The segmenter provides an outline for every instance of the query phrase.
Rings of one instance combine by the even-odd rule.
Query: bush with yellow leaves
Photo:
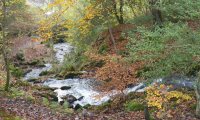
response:
[[[149,108],[150,107],[154,107],[158,109],[159,110],[166,110],[168,107],[168,103],[172,102],[172,101],[176,103],[177,104],[178,104],[184,101],[188,101],[192,99],[193,98],[188,95],[178,91],[168,91],[171,86],[167,86],[162,84],[160,85],[156,84],[153,86],[151,86],[147,88],[147,95],[146,99],[148,103]]]
[[[169,89],[173,86],[168,86],[161,84],[162,85],[156,84],[154,84],[154,85],[147,88],[147,95],[146,99],[149,107],[157,109],[155,113],[156,117],[159,119],[165,119],[163,118],[169,119],[169,117],[172,117],[170,113],[170,106],[173,105],[178,105],[182,103],[180,102],[184,102],[187,101],[192,100],[192,97],[187,94],[181,93],[183,92],[175,91],[169,91]]]

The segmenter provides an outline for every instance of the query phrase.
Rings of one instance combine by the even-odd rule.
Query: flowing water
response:
[[[79,104],[83,106],[88,104],[93,105],[99,105],[109,100],[111,96],[118,94],[120,92],[114,90],[108,93],[104,93],[96,90],[95,88],[99,85],[97,81],[93,79],[71,79],[59,80],[51,78],[50,78],[43,83],[44,86],[48,86],[52,88],[56,88],[57,89],[53,92],[57,93],[57,96],[59,101],[63,101],[62,97],[66,96],[67,95],[72,95],[78,99],[79,98],[83,98],[80,100],[78,100],[74,102],[74,105]],[[56,52],[55,57],[60,63],[61,65],[64,60],[64,56],[70,53],[73,49],[73,48],[70,44],[66,43],[60,43],[54,45],[54,51]],[[49,64],[45,64],[45,67],[41,68],[34,69],[30,72],[25,75],[24,80],[34,79],[38,79],[41,72],[42,73],[44,71],[49,71],[52,67],[52,65],[48,63]],[[139,85],[132,88],[128,88],[123,92],[128,93],[134,91],[135,91],[139,88],[137,87],[140,87],[144,84],[139,84]],[[70,89],[66,90],[61,90],[60,88],[64,86],[72,87]]]
[[[74,107],[77,103],[78,104],[82,106],[89,104],[92,105],[99,105],[107,101],[113,96],[120,93],[119,91],[115,90],[112,91],[108,93],[101,92],[95,89],[99,84],[96,80],[92,79],[70,79],[58,80],[53,78],[49,78],[42,84],[45,86],[47,86],[51,88],[55,88],[56,90],[53,92],[57,93],[58,101],[63,101],[63,99],[62,98],[67,95],[72,95],[78,99],[78,98],[82,98],[73,103]],[[54,51],[56,52],[55,57],[60,63],[61,65],[64,60],[64,56],[70,53],[73,49],[73,48],[70,44],[66,43],[60,43],[54,45]],[[49,64],[45,64],[45,67],[41,68],[34,69],[23,78],[26,80],[34,78],[36,79],[39,78],[39,75],[41,72],[50,70],[52,67],[52,65],[48,63]],[[145,89],[145,85],[142,83],[141,83],[136,86],[130,87],[124,90],[123,92],[126,94],[130,93],[131,92],[143,92]],[[68,87],[70,88],[67,90],[61,90],[61,86],[62,88],[63,86]],[[155,82],[161,82],[164,80],[162,79],[158,80]],[[189,86],[191,83],[192,82],[189,82]]]
[[[45,64],[45,67],[33,69],[32,68],[31,72],[27,73],[24,78],[24,80],[37,79],[41,76],[39,76],[40,74],[41,73],[45,71],[49,71],[52,67],[52,65],[48,63],[49,64]]]

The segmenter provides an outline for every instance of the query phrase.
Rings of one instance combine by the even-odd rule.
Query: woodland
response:
[[[0,120],[200,120],[200,0],[0,0]]]

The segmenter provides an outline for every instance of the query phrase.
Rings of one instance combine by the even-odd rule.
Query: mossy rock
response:
[[[79,76],[83,74],[84,73],[78,72],[69,72],[63,77],[66,79],[78,78]]]
[[[44,76],[49,74],[49,72],[48,71],[44,71],[40,73],[39,76]]]
[[[29,79],[26,81],[31,82],[35,82],[39,79],[31,78],[33,79]]]
[[[34,60],[26,63],[28,64],[26,65],[33,65],[31,66],[39,64],[41,62],[38,60]]]

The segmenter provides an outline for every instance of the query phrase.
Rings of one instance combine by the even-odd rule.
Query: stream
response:
[[[46,86],[47,86],[56,90],[53,91],[56,93],[58,98],[58,102],[64,101],[64,97],[68,96],[66,95],[71,95],[75,97],[76,98],[72,103],[73,107],[74,107],[79,104],[79,105],[84,106],[89,104],[92,105],[100,105],[105,102],[111,99],[111,97],[120,93],[119,91],[115,90],[106,93],[99,91],[95,89],[99,84],[99,82],[93,79],[77,79],[79,78],[74,79],[70,79],[58,80],[54,78],[49,78],[41,85]],[[57,61],[61,64],[62,64],[64,60],[64,56],[70,53],[73,49],[73,48],[70,44],[66,43],[60,43],[54,45],[55,57]],[[25,75],[24,80],[34,79],[38,79],[40,74],[44,71],[48,71],[52,69],[52,65],[50,63],[46,63],[44,68],[31,69],[33,70]],[[145,85],[144,83],[140,83],[140,84],[126,88],[123,92],[127,94],[131,92],[143,92],[145,89]],[[193,87],[193,82],[184,79],[182,82],[178,81],[175,83],[182,86],[186,85],[185,86],[189,85],[189,87]],[[161,82],[165,79],[157,79],[159,80],[154,80],[157,82]],[[68,89],[63,89],[61,88],[65,87]]]

